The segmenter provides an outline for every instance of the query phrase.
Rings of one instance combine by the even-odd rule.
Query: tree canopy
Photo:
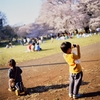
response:
[[[39,36],[52,33],[57,33],[61,31],[65,31],[72,32],[73,30],[80,29],[84,29],[88,27],[92,29],[97,29],[95,28],[100,27],[100,4],[99,0],[45,0],[41,8],[39,16],[36,20],[35,23],[21,27],[20,28],[18,32],[19,32],[19,34],[25,33],[26,35],[33,36]]]

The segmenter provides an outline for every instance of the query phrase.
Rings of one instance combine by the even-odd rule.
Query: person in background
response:
[[[35,51],[41,51],[42,49],[40,47],[39,43],[36,43],[35,46]]]
[[[27,47],[27,51],[30,52],[32,51],[33,52],[35,48],[35,43],[29,43],[29,45]]]

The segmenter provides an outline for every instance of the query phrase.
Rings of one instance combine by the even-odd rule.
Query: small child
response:
[[[35,51],[41,51],[42,49],[40,47],[39,43],[36,43],[35,47]]]
[[[13,88],[15,91],[16,86],[21,83],[22,87],[23,86],[21,73],[22,73],[22,69],[21,71],[20,67],[16,66],[16,63],[14,59],[11,59],[8,63],[9,68],[10,67],[8,71],[9,83],[8,81],[9,85],[8,91],[9,89],[9,91],[13,91]]]
[[[79,61],[77,60],[80,59],[81,56],[80,51],[80,46],[78,45],[73,44],[73,45],[69,42],[63,42],[60,47],[63,52],[64,52],[63,56],[65,60],[68,64],[69,66],[70,77],[69,80],[70,78],[69,89],[69,97],[77,99],[75,98],[78,98],[82,96],[81,94],[78,94],[80,85],[81,85],[83,74],[81,66]],[[77,48],[77,55],[74,53],[72,53],[72,48]]]
[[[27,51],[29,52],[33,51],[31,52],[35,51],[35,42],[31,43],[27,46]]]

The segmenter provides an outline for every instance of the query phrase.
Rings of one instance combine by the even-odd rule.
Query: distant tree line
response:
[[[14,38],[17,38],[17,35],[15,29],[16,31],[16,27],[11,27],[11,26],[7,24],[7,19],[4,13],[2,12],[0,12],[0,42],[1,40],[5,40],[5,39],[9,41],[10,41]]]

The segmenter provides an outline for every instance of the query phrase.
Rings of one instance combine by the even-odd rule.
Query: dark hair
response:
[[[35,43],[35,42],[33,42],[32,44],[34,47]]]
[[[39,45],[39,43],[36,44]]]
[[[71,49],[71,43],[69,42],[63,42],[60,47],[63,52],[66,53],[67,53],[67,51],[70,47]]]
[[[8,60],[10,61],[8,62],[10,66],[12,66],[15,70],[16,66],[16,63],[14,59],[10,59],[12,60]]]

